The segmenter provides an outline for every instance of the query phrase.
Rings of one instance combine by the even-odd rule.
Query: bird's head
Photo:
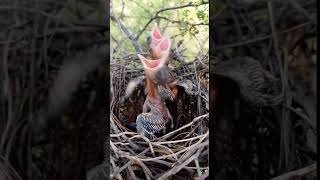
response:
[[[159,59],[148,59],[143,56],[139,54],[138,55],[138,56],[143,65],[146,76],[152,79],[155,79],[155,76],[158,71],[163,67],[165,66],[168,55],[165,55],[163,56]]]
[[[159,28],[156,26],[155,26],[150,33],[150,35],[147,40],[147,43],[150,49],[152,57],[152,59],[158,59],[162,57],[164,55],[168,54],[170,51],[171,46],[171,42],[170,38],[161,35]]]
[[[158,45],[160,43],[162,36],[158,27],[156,25],[152,30],[150,34],[151,39],[150,46],[151,48]]]
[[[148,40],[148,45],[150,46],[151,50],[151,59],[147,59],[147,58],[139,54],[138,55],[139,58],[143,65],[145,72],[146,76],[150,78],[156,82],[156,74],[163,69],[168,65],[170,49],[171,47],[171,40],[167,37],[163,37],[160,32],[159,28],[156,25],[152,30],[150,36]]]

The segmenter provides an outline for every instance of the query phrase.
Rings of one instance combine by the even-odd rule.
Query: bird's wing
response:
[[[182,79],[184,80],[177,80],[172,83],[173,84],[174,84],[183,88],[184,88],[185,92],[189,95],[197,95],[198,93],[197,89],[198,89],[196,85],[192,83],[193,82],[187,79]]]
[[[136,88],[144,82],[145,78],[145,76],[140,76],[134,79],[129,82],[126,89],[125,94],[122,101],[124,101],[131,97],[132,94]]]
[[[174,93],[170,90],[171,89],[162,85],[158,85],[158,92],[160,96],[164,101],[168,99],[169,100],[173,101],[174,97]]]

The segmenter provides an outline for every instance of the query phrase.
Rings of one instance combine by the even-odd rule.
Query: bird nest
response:
[[[142,106],[145,99],[144,86],[135,89],[131,98],[124,104],[120,103],[130,80],[144,74],[143,70],[137,67],[130,69],[128,67],[128,61],[134,63],[140,64],[135,55],[111,63],[111,69],[112,95],[110,119],[110,179],[193,179],[198,178],[203,179],[209,176],[209,130],[208,77],[208,69],[197,62],[186,64],[182,64],[172,70],[180,77],[188,79],[198,86],[198,95],[192,96],[182,92],[176,105],[167,104],[174,121],[174,127],[159,135],[152,140],[140,135],[133,129],[127,126],[130,122],[134,122],[137,115],[142,112]]]

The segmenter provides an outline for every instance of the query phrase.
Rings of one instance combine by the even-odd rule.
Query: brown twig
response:
[[[289,180],[294,178],[303,177],[309,174],[314,174],[312,175],[316,177],[317,163],[314,163],[314,164],[307,166],[303,168],[297,170],[291,171],[282,175],[272,178],[271,180]]]
[[[155,13],[155,14],[145,25],[142,29],[137,35],[136,38],[138,40],[142,34],[151,23],[153,21],[158,18],[166,18],[168,20],[166,17],[160,17],[159,14],[166,11],[180,9],[188,7],[194,7],[204,5],[210,3],[208,2],[203,2],[199,4],[193,4],[190,2],[189,4],[178,6],[165,8],[161,9]],[[202,25],[201,23],[200,25]]]

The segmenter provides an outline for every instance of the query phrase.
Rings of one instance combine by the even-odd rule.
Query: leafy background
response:
[[[183,54],[188,61],[192,61],[199,56],[208,53],[209,43],[209,28],[208,24],[209,10],[209,6],[208,2],[196,0],[189,1],[185,0],[170,0],[156,1],[140,0],[142,1],[134,0],[124,0],[122,1],[111,1],[111,13],[113,12],[116,17],[120,20],[133,35],[141,45],[144,51],[146,51],[146,41],[150,31],[155,25],[159,26],[162,33],[171,37],[172,43],[172,48],[176,48],[176,46],[179,41],[183,41],[178,51],[183,51]],[[135,52],[132,42],[127,40],[126,34],[119,28],[118,24],[113,21],[110,21],[110,37],[111,47],[114,53],[113,57],[121,57]],[[182,7],[172,10],[168,10],[158,13],[161,10],[165,8],[177,7],[181,6]],[[144,27],[146,25],[146,30],[142,32],[141,36],[137,37]],[[147,23],[152,19],[153,19],[151,23],[147,25]]]

